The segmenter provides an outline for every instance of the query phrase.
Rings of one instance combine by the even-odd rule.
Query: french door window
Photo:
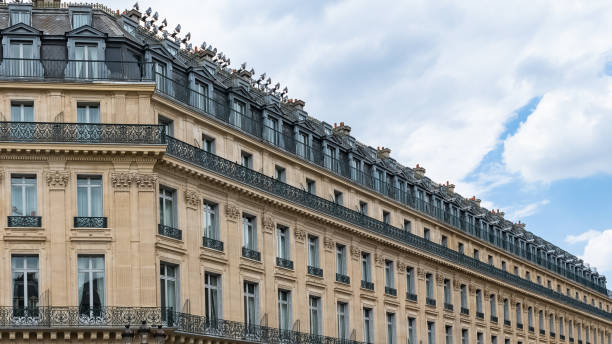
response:
[[[14,255],[11,260],[13,304],[13,311],[15,316],[38,316],[39,296],[39,259],[37,255],[29,256]]]
[[[92,79],[96,79],[99,77],[99,73],[101,62],[98,62],[98,49],[97,45],[93,44],[81,44],[75,46],[76,72],[76,78]]]
[[[36,176],[11,176],[11,216],[36,216],[37,212],[37,203],[36,180]]]
[[[79,217],[99,217],[103,216],[102,178],[99,176],[77,176],[77,211]]]
[[[78,270],[78,291],[79,313],[83,315],[92,316],[98,316],[102,313],[102,309],[105,305],[105,277],[104,256],[79,256],[77,260]]]

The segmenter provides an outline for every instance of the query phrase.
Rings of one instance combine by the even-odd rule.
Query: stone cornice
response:
[[[153,94],[155,90],[155,84],[153,81],[149,82],[97,82],[93,83],[89,82],[83,83],[73,82],[67,83],[63,83],[55,81],[43,82],[2,81],[0,81],[0,89],[8,89],[13,90],[17,89],[24,90],[53,90],[82,91],[85,85],[88,91],[110,91],[133,92]]]

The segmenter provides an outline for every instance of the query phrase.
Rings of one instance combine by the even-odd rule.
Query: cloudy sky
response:
[[[419,163],[427,169],[427,175],[439,182],[451,181],[464,196],[477,195],[486,207],[502,209],[512,219],[527,223],[527,229],[580,256],[612,279],[612,73],[612,2],[591,0],[583,2],[535,1],[487,2],[477,1],[304,1],[272,0],[264,1],[178,1],[140,0],[141,10],[151,7],[167,20],[171,28],[180,23],[184,33],[191,32],[193,44],[210,43],[230,57],[234,67],[245,61],[260,74],[264,72],[288,88],[290,97],[303,99],[310,114],[329,123],[344,121],[352,127],[352,134],[367,145],[391,147],[393,158],[409,166]],[[115,0],[108,2],[114,9],[125,9],[125,2]]]

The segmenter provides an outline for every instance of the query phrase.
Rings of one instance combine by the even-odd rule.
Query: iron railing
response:
[[[416,294],[407,293],[406,295],[406,299],[410,301],[417,302],[418,298]]]
[[[361,288],[374,291],[374,283],[370,281],[362,280],[361,281]]]
[[[294,264],[292,260],[291,260],[278,257],[276,259],[276,265],[279,267],[291,270],[293,270],[294,266]]]
[[[149,325],[155,327],[160,325],[177,333],[182,333],[207,337],[212,337],[235,341],[254,343],[287,344],[362,344],[357,341],[317,335],[265,326],[248,324],[242,322],[232,321],[185,313],[154,307],[99,307],[92,309],[84,309],[80,307],[66,307],[53,306],[49,307],[36,307],[25,310],[11,307],[0,307],[0,328],[7,330],[32,329],[71,329],[86,328],[97,329],[101,328],[121,330],[125,325],[138,326],[144,321]]]
[[[258,251],[250,249],[246,247],[242,247],[242,257],[257,261],[261,261],[261,253]]]
[[[342,274],[338,273],[336,273],[336,281],[345,284],[350,284],[350,277],[347,275]]]
[[[460,313],[465,315],[469,315],[469,309],[464,307],[461,307],[460,309]]]
[[[388,295],[393,296],[397,296],[397,289],[392,287],[385,286],[385,294]]]
[[[436,306],[436,300],[431,298],[426,297],[426,305],[432,306]]]
[[[41,227],[41,216],[8,216],[7,220],[8,224],[7,222],[8,227]]]
[[[99,124],[44,122],[0,122],[0,142],[56,143],[108,144],[165,144],[163,130],[163,126],[157,125],[133,124]]]
[[[74,217],[74,227],[77,228],[107,228],[107,218],[105,217]]]
[[[167,136],[167,154],[173,157],[261,191],[314,211],[352,224],[371,232],[427,252],[443,259],[466,267],[472,271],[477,271],[488,276],[510,283],[519,287],[562,302],[590,313],[608,319],[612,319],[612,314],[603,310],[553,291],[543,286],[497,268],[494,266],[468,256],[401,229],[307,192],[248,168],[173,138]]]
[[[169,226],[164,225],[162,224],[158,224],[158,234],[164,236],[172,238],[178,240],[182,240],[182,230]]]
[[[203,237],[203,247],[205,247],[213,249],[219,251],[223,251],[224,249],[224,243],[221,241],[214,239],[206,237]]]
[[[308,265],[310,266],[307,266],[307,273],[311,275],[321,277],[323,276],[323,272],[322,268],[312,266]]]

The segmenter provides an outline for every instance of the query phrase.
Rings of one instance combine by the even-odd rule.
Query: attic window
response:
[[[72,13],[72,29],[74,29],[87,25],[91,25],[91,13],[89,12],[76,12],[76,11]]]
[[[14,9],[10,9],[10,21],[11,25],[14,25],[19,23],[23,23],[27,25],[31,25],[31,11],[28,9],[18,8],[20,9],[16,9],[12,8]]]

